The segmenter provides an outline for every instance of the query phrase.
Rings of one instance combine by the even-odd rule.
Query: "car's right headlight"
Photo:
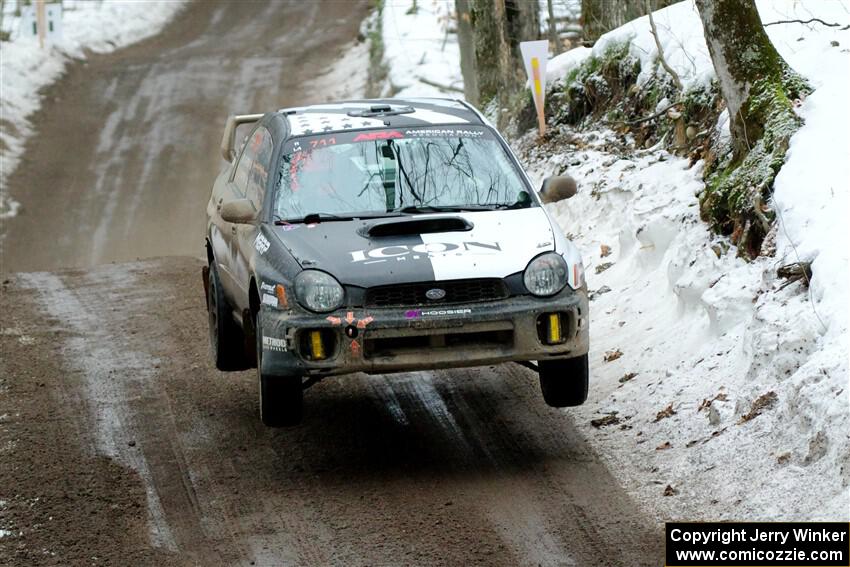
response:
[[[317,270],[303,270],[295,279],[295,294],[300,304],[310,310],[317,312],[330,312],[340,307],[343,302],[344,292],[342,287],[336,279],[327,273]]]
[[[566,286],[568,279],[568,272],[567,263],[561,255],[554,252],[548,252],[540,255],[531,260],[525,270],[523,277],[524,284],[530,293],[537,296],[551,296],[559,292]]]

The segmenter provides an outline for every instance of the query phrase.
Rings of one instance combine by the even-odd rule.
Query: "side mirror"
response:
[[[258,215],[258,211],[256,211],[253,204],[250,200],[242,198],[229,201],[222,204],[220,211],[221,218],[226,222],[238,224],[249,224],[255,221]]]
[[[541,199],[544,203],[551,203],[570,198],[577,193],[577,185],[575,180],[569,175],[563,175],[561,176],[552,176],[545,179],[540,190],[539,195]]]

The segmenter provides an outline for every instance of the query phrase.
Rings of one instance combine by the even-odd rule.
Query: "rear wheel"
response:
[[[263,334],[262,309],[256,314],[255,330],[257,354],[257,369],[259,392],[259,404],[261,421],[268,427],[280,427],[296,425],[302,421],[303,413],[303,390],[301,376],[277,376],[269,375],[263,372],[263,359],[262,338]]]
[[[217,269],[214,262],[210,265],[208,275],[207,298],[209,329],[211,353],[217,369],[224,371],[241,370],[247,368],[247,362],[244,350],[244,343],[241,331],[234,320],[229,306],[223,294]]]
[[[567,359],[544,361],[539,361],[539,379],[544,400],[550,407],[568,407],[581,405],[587,400],[589,381],[589,371],[588,354],[578,357]]]

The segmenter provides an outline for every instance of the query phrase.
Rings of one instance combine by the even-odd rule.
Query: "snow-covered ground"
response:
[[[850,513],[850,385],[848,381],[848,210],[850,135],[850,53],[850,32],[838,28],[792,23],[766,27],[779,52],[816,87],[798,110],[806,123],[792,139],[787,161],[777,177],[773,205],[778,212],[777,253],[749,264],[737,258],[725,240],[714,237],[699,218],[697,194],[702,190],[701,167],[662,152],[613,152],[603,131],[579,136],[570,148],[537,147],[531,134],[519,143],[536,178],[567,170],[581,182],[579,196],[552,206],[563,228],[574,237],[584,254],[590,288],[596,292],[592,307],[592,396],[577,413],[582,428],[630,489],[662,519],[849,519]],[[690,0],[655,13],[667,60],[676,68],[687,86],[714,77],[697,11]],[[850,23],[850,2],[758,2],[763,22],[816,17],[843,25]],[[591,50],[599,55],[612,41],[630,41],[632,53],[641,59],[645,76],[656,71],[656,49],[644,17],[604,36]],[[776,267],[802,260],[814,262],[811,289],[798,282],[784,288]],[[555,67],[563,75],[592,52],[566,53]]]
[[[149,37],[159,32],[185,4],[185,0],[112,0],[100,2],[65,0],[61,39],[40,49],[37,41],[24,37],[20,29],[20,18],[13,14],[15,2],[4,2],[3,29],[11,33],[11,40],[0,45],[0,162],[0,221],[17,213],[18,205],[8,195],[6,180],[17,165],[27,139],[33,133],[29,118],[40,106],[40,90],[60,77],[69,61],[86,57],[87,52],[106,53]]]
[[[850,519],[850,384],[848,380],[848,243],[848,192],[850,188],[850,31],[839,29],[850,23],[850,1],[771,0],[757,2],[764,22],[817,17],[841,27],[793,23],[765,27],[778,50],[816,89],[798,108],[805,124],[792,139],[787,161],[777,177],[773,205],[778,214],[775,256],[748,263],[738,258],[726,239],[715,237],[699,218],[698,195],[703,187],[701,162],[694,166],[663,151],[624,150],[609,131],[569,133],[542,147],[533,132],[514,142],[535,180],[568,170],[580,183],[578,196],[549,207],[583,252],[591,291],[591,397],[584,407],[569,411],[627,489],[662,521],[670,519]],[[388,57],[394,83],[406,85],[400,95],[446,95],[400,77],[414,77],[420,60],[433,62],[434,76],[459,78],[459,61],[438,55],[442,33],[433,14],[429,23],[402,15],[408,2],[388,2],[399,7],[385,10],[384,35],[388,53],[403,51],[406,58]],[[677,70],[687,88],[710,81],[714,75],[697,10],[690,0],[654,13],[666,59]],[[576,48],[549,62],[548,80],[557,81],[593,53],[600,54],[613,42],[629,41],[631,53],[642,61],[642,81],[658,71],[656,47],[645,16],[602,37],[592,49]],[[777,278],[776,267],[802,260],[813,262],[811,288]],[[404,34],[393,32],[392,22],[402,19]],[[400,44],[415,32],[416,43]]]
[[[414,0],[386,0],[383,9],[382,29],[383,33],[384,57],[388,65],[388,83],[383,94],[393,93],[397,97],[414,96],[441,96],[462,97],[463,85],[459,64],[460,59],[457,35],[453,31],[454,3],[443,0],[416,0],[416,10],[413,10]]]

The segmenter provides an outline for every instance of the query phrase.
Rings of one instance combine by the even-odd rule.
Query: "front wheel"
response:
[[[550,407],[569,407],[582,405],[587,399],[589,384],[589,369],[588,354],[578,357],[567,359],[544,361],[539,361],[539,379],[544,400]]]
[[[263,334],[262,319],[262,309],[256,314],[255,332],[257,347],[257,367],[260,417],[263,424],[269,427],[280,427],[296,425],[302,421],[303,413],[303,391],[302,380],[300,376],[277,376],[269,375],[263,372],[263,351],[262,338]]]

